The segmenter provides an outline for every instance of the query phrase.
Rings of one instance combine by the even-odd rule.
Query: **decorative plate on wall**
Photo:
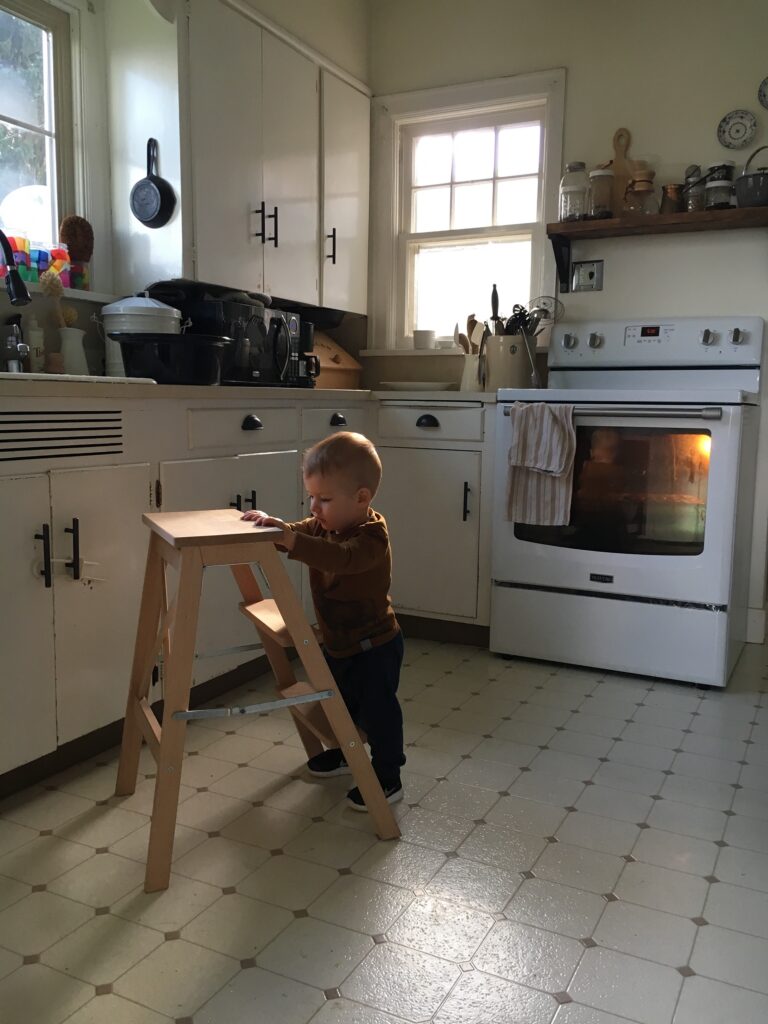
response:
[[[717,138],[724,147],[731,149],[740,149],[750,144],[754,138],[757,130],[757,118],[748,110],[738,109],[730,112],[723,117],[717,126]]]
[[[765,77],[761,83],[758,90],[758,97],[759,101],[764,108],[768,109],[768,77]]]

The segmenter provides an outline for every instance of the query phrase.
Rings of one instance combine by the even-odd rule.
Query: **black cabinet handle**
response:
[[[72,568],[72,578],[76,581],[80,579],[80,544],[79,519],[73,516],[72,523],[72,528],[68,527],[63,530],[66,533],[72,534],[72,560],[65,563],[66,568]]]
[[[336,427],[337,426],[346,426],[347,422],[346,418],[343,413],[334,412],[330,419],[330,426]]]
[[[256,490],[252,488],[251,492],[251,496],[244,499],[244,504],[250,504],[252,509],[256,510],[257,498]]]
[[[334,226],[331,233],[326,235],[326,239],[331,239],[331,253],[325,256],[326,259],[330,259],[333,265],[335,265],[337,260],[337,230]]]
[[[44,577],[46,588],[52,588],[52,566],[51,559],[50,528],[47,523],[42,525],[42,533],[35,533],[34,538],[43,541],[43,569],[40,570],[40,574]]]
[[[259,207],[251,212],[260,216],[260,222],[261,226],[259,231],[253,233],[252,237],[260,239],[263,245],[266,240],[266,206],[264,201],[262,201]]]
[[[263,429],[263,423],[258,417],[252,414],[248,414],[243,420],[240,428],[245,431],[250,431]]]
[[[275,211],[271,214],[267,214],[265,219],[272,219],[274,222],[274,234],[267,237],[266,242],[273,242],[275,248],[279,246],[278,221],[278,207],[276,206],[272,209]]]
[[[423,414],[416,420],[416,426],[420,428],[439,428],[440,424],[437,418],[431,414]]]
[[[229,506],[235,508],[239,511],[242,511],[242,495],[238,493],[236,496],[235,501],[230,501]]]
[[[470,513],[469,506],[469,495],[471,490],[468,482],[464,482],[463,489],[463,507],[462,520],[466,522]]]

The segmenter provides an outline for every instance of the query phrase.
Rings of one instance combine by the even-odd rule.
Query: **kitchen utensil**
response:
[[[228,338],[198,334],[173,335],[150,332],[144,333],[117,332],[111,336],[121,345],[124,367],[128,376],[153,378],[159,384],[215,385],[221,382],[222,357],[225,348],[234,341]]]
[[[463,333],[459,333],[459,344],[466,354],[470,354],[471,346],[468,337]]]
[[[59,239],[67,245],[70,258],[73,262],[88,263],[93,255],[94,235],[92,226],[85,218],[74,215],[67,215],[61,222],[59,230]]]
[[[745,165],[744,172],[735,179],[734,186],[738,206],[743,207],[768,206],[768,168],[764,167],[751,172],[749,169],[752,162],[759,152],[768,149],[766,145],[760,147],[751,154]]]
[[[479,343],[478,352],[478,365],[477,380],[480,390],[486,390],[487,378],[487,366],[486,347],[487,339],[492,335],[487,323],[482,324],[483,330]]]
[[[458,347],[460,343],[459,337],[460,335],[458,322],[456,322],[454,328],[453,334],[454,344]]]
[[[731,149],[745,148],[753,140],[757,130],[757,120],[754,114],[744,109],[737,109],[730,112],[723,117],[717,127],[717,139],[725,147]]]
[[[613,139],[614,154],[612,164],[614,174],[612,194],[612,208],[615,216],[624,209],[624,198],[627,186],[632,174],[631,162],[628,157],[628,151],[631,139],[629,129],[621,128],[615,132]]]
[[[475,322],[470,339],[471,352],[474,354],[478,354],[480,350],[480,347],[486,328],[484,323]]]
[[[499,304],[499,299],[496,285],[495,282],[492,286],[491,303],[492,314],[491,319],[494,325],[501,319],[498,314]]]
[[[565,310],[563,303],[554,296],[543,295],[531,299],[528,306],[528,310],[540,309],[543,314],[540,318],[541,321],[549,321],[556,323],[563,317]]]
[[[174,211],[176,203],[176,196],[171,184],[156,174],[158,144],[156,139],[149,138],[147,144],[147,175],[133,186],[130,196],[130,207],[135,217],[147,227],[158,228],[168,223]]]

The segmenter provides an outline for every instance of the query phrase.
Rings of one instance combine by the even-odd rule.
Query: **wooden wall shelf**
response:
[[[768,207],[754,207],[684,213],[632,216],[600,220],[551,223],[547,225],[547,235],[552,243],[556,260],[561,293],[570,291],[571,241],[620,237],[768,227]]]

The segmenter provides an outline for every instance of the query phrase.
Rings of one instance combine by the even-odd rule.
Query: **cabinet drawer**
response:
[[[480,403],[458,405],[454,403],[394,403],[382,402],[379,409],[378,422],[378,433],[381,438],[424,439],[478,441],[483,440],[483,407]]]
[[[365,408],[348,408],[339,406],[322,408],[305,408],[301,409],[302,429],[301,434],[302,440],[319,439],[339,430],[344,430],[365,433],[367,417]]]
[[[216,409],[189,409],[188,414],[188,442],[190,450],[226,447],[232,449],[248,450],[277,442],[294,442],[297,436],[297,412],[296,408],[261,408],[256,402],[248,405]]]

